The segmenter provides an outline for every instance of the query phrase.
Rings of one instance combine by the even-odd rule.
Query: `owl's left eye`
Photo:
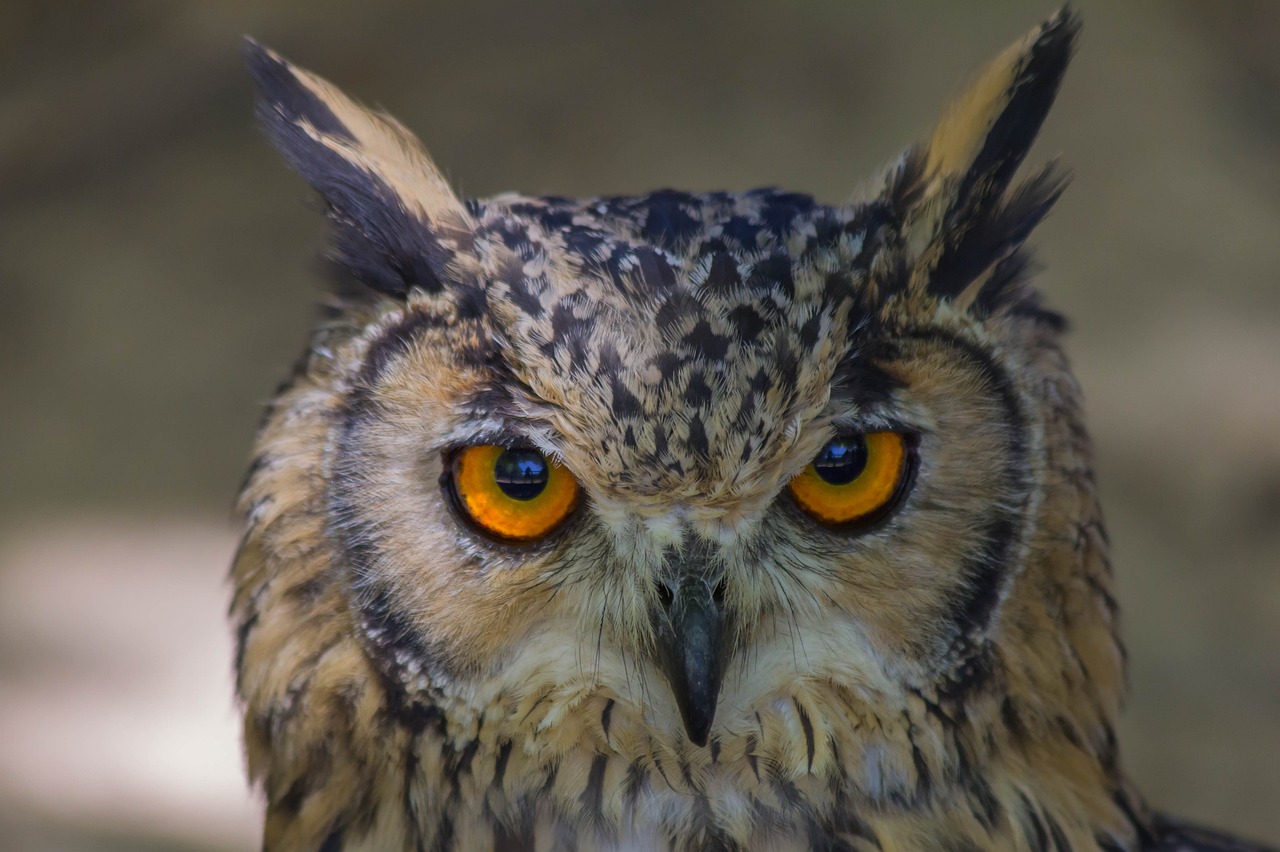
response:
[[[842,525],[869,521],[882,517],[898,503],[910,478],[910,453],[907,437],[897,432],[884,431],[839,436],[828,442],[809,465],[788,484],[790,494],[800,508],[817,520],[828,525]]]
[[[447,487],[451,489],[456,503],[465,515],[486,533],[503,540],[526,542],[548,535],[567,519],[577,504],[580,488],[570,471],[529,446],[512,448],[496,445],[478,445],[464,448],[453,456]]]

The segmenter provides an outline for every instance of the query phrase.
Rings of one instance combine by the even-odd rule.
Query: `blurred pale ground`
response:
[[[528,4],[340,2],[75,3],[0,1],[0,612],[0,849],[254,849],[255,809],[242,784],[229,677],[225,572],[235,541],[228,514],[260,407],[302,344],[319,286],[312,263],[323,228],[305,190],[252,130],[250,89],[238,59],[238,35],[249,32],[392,111],[418,132],[464,193],[482,195],[509,189],[570,194],[779,184],[837,201],[928,124],[965,74],[1050,10],[1049,4],[880,2]],[[1039,235],[1045,292],[1076,324],[1070,346],[1087,394],[1127,621],[1133,691],[1121,734],[1126,764],[1152,801],[1186,815],[1280,842],[1280,175],[1280,4],[1268,2],[1084,2],[1084,44],[1036,152],[1041,159],[1063,152],[1077,180]]]

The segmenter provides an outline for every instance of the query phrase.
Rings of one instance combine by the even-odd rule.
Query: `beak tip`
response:
[[[700,747],[706,746],[709,740],[709,734],[713,719],[712,715],[689,713],[685,713],[683,720],[687,736],[693,745]]]
[[[707,744],[716,713],[720,684],[720,676],[718,664],[707,667],[697,664],[706,661],[687,660],[683,672],[686,676],[682,682],[673,681],[677,703],[687,736],[694,745],[701,747]]]

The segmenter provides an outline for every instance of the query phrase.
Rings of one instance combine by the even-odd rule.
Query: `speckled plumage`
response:
[[[268,135],[329,204],[338,261],[356,282],[336,297],[264,421],[241,501],[247,528],[234,568],[238,682],[250,771],[267,796],[267,849],[1227,849],[1154,818],[1122,778],[1114,730],[1124,675],[1106,543],[1075,382],[1059,346],[1062,324],[1028,286],[1023,242],[1063,187],[1052,167],[1012,184],[1067,66],[1077,22],[1062,12],[1000,56],[946,115],[928,143],[909,149],[863,199],[836,207],[780,190],[568,200],[515,196],[460,202],[407,131],[260,47],[248,47]],[[529,545],[497,544],[460,522],[441,489],[442,455],[454,447],[521,440],[562,461],[582,485],[586,501],[560,531]],[[782,492],[838,428],[891,429],[914,435],[912,486],[893,515],[856,534],[815,525]],[[675,564],[694,566],[730,617],[726,671],[707,745],[694,745],[654,660],[654,603]]]

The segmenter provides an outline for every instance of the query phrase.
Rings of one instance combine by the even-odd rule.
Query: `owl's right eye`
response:
[[[478,445],[464,448],[453,456],[447,485],[461,511],[483,531],[499,539],[517,542],[528,542],[548,535],[566,520],[579,502],[579,486],[570,471],[531,447],[506,447],[498,445]]]

